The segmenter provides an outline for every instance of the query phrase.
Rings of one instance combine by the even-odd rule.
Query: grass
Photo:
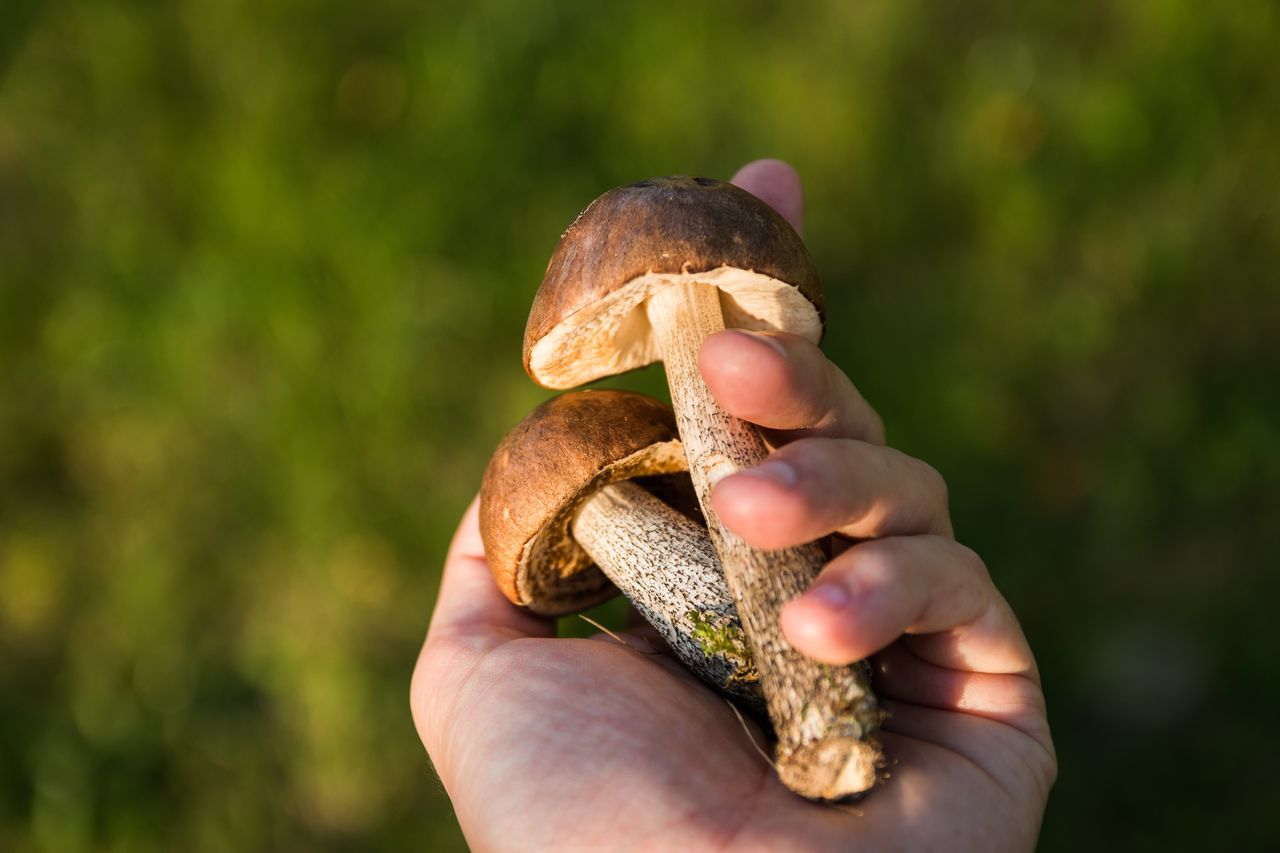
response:
[[[76,4],[8,3],[0,20],[0,849],[461,849],[462,841],[408,719],[407,686],[448,538],[498,438],[545,395],[522,375],[518,345],[529,303],[556,238],[585,202],[615,184],[672,172],[726,176],[755,156],[787,157],[807,179],[810,245],[829,292],[827,351],[885,416],[891,442],[947,475],[958,535],[981,554],[1022,619],[1041,661],[1063,770],[1044,828],[1045,851],[1107,842],[1127,850],[1259,845],[1276,837],[1279,671],[1269,628],[1280,544],[1280,375],[1275,338],[1280,221],[1278,14],[1267,2],[1044,5],[870,2],[589,4],[585,2],[148,4],[94,0]],[[652,369],[610,383],[664,395]]]

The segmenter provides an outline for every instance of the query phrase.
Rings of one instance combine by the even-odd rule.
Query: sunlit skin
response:
[[[587,639],[556,639],[554,622],[534,617],[507,603],[490,578],[472,504],[450,547],[435,613],[413,678],[412,706],[417,728],[471,846],[478,850],[613,849],[686,850],[1033,850],[1056,765],[1036,663],[1019,624],[977,555],[953,539],[944,481],[930,466],[885,446],[883,423],[845,375],[812,344],[796,336],[726,331],[706,340],[699,359],[704,379],[723,409],[762,427],[776,449],[762,467],[721,480],[713,493],[714,508],[729,527],[756,547],[779,548],[834,534],[837,554],[805,596],[785,606],[780,622],[789,641],[804,654],[838,665],[871,656],[877,690],[890,714],[881,737],[890,760],[884,784],[851,808],[806,803],[782,787],[727,704],[689,675],[641,628]],[[801,229],[802,193],[796,172],[779,161],[758,161],[743,168],[733,181],[771,204]]]

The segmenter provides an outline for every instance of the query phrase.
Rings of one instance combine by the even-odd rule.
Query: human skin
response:
[[[836,555],[807,593],[784,608],[780,621],[787,639],[803,654],[839,665],[871,657],[878,696],[889,713],[881,735],[890,763],[885,781],[855,806],[832,807],[804,801],[784,788],[758,752],[759,731],[680,666],[644,627],[586,639],[557,638],[555,624],[518,609],[503,597],[490,577],[472,503],[450,547],[435,611],[414,675],[411,696],[414,720],[469,843],[476,850],[611,849],[661,850],[1033,850],[1056,765],[1036,663],[1018,623],[978,555],[954,540],[944,481],[933,468],[886,446],[882,421],[845,375],[812,344],[797,336],[726,331],[706,339],[699,364],[710,391],[725,411],[760,426],[774,450],[761,466],[720,480],[712,495],[716,511],[729,528],[758,548],[780,548],[832,535]],[[771,204],[800,230],[803,202],[798,176],[780,161],[757,161],[741,169],[733,181]]]

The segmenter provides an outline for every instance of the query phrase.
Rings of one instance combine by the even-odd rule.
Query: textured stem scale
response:
[[[647,314],[664,361],[676,417],[694,486],[755,660],[769,712],[778,737],[777,764],[781,781],[799,794],[814,799],[839,800],[865,791],[874,785],[882,754],[874,735],[882,716],[871,690],[866,666],[832,667],[804,657],[787,643],[777,622],[782,605],[806,591],[825,561],[817,544],[770,551],[755,549],[720,523],[710,502],[711,486],[723,476],[756,465],[767,457],[768,449],[754,427],[725,413],[714,401],[701,376],[697,362],[700,345],[707,336],[725,327],[717,287],[679,281],[650,297]]]
[[[679,659],[703,680],[758,712],[764,710],[757,674],[714,548],[703,528],[633,482],[625,481],[603,487],[580,507],[571,527],[574,539],[665,640]]]

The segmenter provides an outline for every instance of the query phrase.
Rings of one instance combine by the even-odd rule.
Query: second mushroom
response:
[[[687,667],[722,693],[736,699],[758,716],[763,716],[763,703],[752,657],[705,526],[700,521],[672,411],[657,400],[629,392],[602,390],[565,394],[540,405],[506,436],[490,461],[481,488],[480,525],[491,569],[499,586],[512,601],[544,616],[575,614],[622,591]]]

